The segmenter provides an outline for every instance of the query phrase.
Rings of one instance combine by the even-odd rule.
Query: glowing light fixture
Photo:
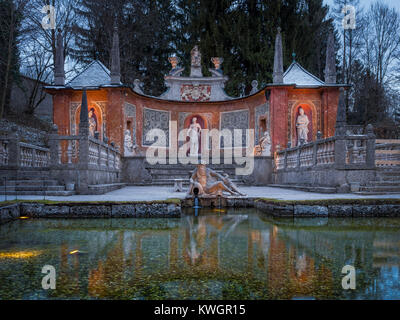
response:
[[[25,251],[5,252],[0,252],[0,259],[27,259],[36,257],[41,254],[42,254],[43,251],[38,250],[34,250],[32,251]]]
[[[23,216],[18,219],[24,220],[29,219],[29,217],[25,216]]]
[[[214,212],[224,213],[228,212],[224,209],[213,209]]]

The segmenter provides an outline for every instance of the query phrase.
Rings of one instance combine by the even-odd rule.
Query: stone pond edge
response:
[[[23,201],[16,203],[0,204],[0,225],[23,217],[36,218],[180,218],[183,208],[191,208],[193,204],[191,200],[172,199],[172,200],[148,202],[69,202]],[[255,198],[245,199],[223,199],[223,203],[214,200],[202,201],[201,205],[205,208],[217,207],[221,205],[228,208],[256,208],[262,212],[277,217],[294,218],[331,217],[341,217],[345,218],[358,217],[400,217],[400,200],[396,199],[340,200],[296,201],[285,201]]]

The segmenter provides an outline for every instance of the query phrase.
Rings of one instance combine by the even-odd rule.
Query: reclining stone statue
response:
[[[199,164],[193,173],[190,179],[190,184],[189,191],[187,196],[190,197],[196,196],[205,197],[212,197],[223,196],[224,192],[228,193],[233,196],[245,196],[245,194],[241,193],[231,180],[229,179],[227,173],[223,176],[220,174],[208,168],[203,164]]]

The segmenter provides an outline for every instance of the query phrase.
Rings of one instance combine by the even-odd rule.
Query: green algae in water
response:
[[[180,219],[131,219],[31,220],[17,221],[0,227],[0,299],[210,299],[292,299],[303,298],[326,299],[400,299],[400,220],[390,219],[272,219],[254,210],[240,210],[223,212],[201,211],[198,217],[189,212]],[[353,265],[357,270],[356,290],[343,290],[341,269],[346,265]],[[56,270],[56,290],[43,290],[41,284],[44,275],[41,271],[44,265],[53,265]]]

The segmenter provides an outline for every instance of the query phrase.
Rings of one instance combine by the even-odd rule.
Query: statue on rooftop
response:
[[[184,68],[179,67],[179,65],[180,61],[181,61],[179,57],[175,56],[172,56],[168,58],[168,59],[172,67],[172,68],[169,73],[170,76],[180,76],[181,74],[184,70]]]
[[[193,173],[190,179],[190,185],[189,189],[188,196],[193,196],[197,195],[202,196],[223,196],[224,192],[228,193],[233,196],[245,196],[245,194],[241,193],[238,189],[225,173],[224,176],[208,168],[207,168],[205,164],[199,164]]]
[[[191,65],[194,67],[201,67],[201,51],[200,53],[199,49],[197,45],[192,49],[191,54]]]
[[[197,45],[192,49],[191,54],[191,77],[203,77],[201,63],[202,58],[201,53]]]

